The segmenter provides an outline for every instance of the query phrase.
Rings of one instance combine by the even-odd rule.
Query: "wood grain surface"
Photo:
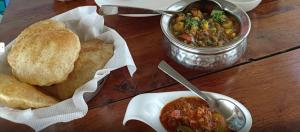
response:
[[[160,16],[141,18],[133,18],[118,16],[109,16],[105,17],[105,25],[114,28],[126,41],[136,64],[138,69],[134,76],[130,77],[126,68],[122,68],[112,72],[98,95],[88,103],[90,110],[86,117],[67,123],[50,126],[46,131],[54,131],[58,130],[62,131],[83,130],[111,130],[115,131],[124,130],[144,130],[147,126],[138,122],[131,122],[125,128],[121,124],[129,99],[134,96],[141,93],[159,91],[163,91],[184,90],[176,82],[157,69],[157,66],[160,60],[165,60],[188,79],[193,81],[197,86],[201,86],[204,90],[218,92],[235,98],[243,103],[251,111],[254,121],[252,130],[257,131],[282,131],[286,129],[290,131],[299,131],[300,115],[297,96],[299,96],[300,79],[297,75],[300,71],[300,65],[298,57],[300,53],[298,49],[300,45],[300,2],[299,0],[263,0],[261,4],[254,10],[248,13],[251,19],[252,24],[252,28],[248,38],[248,46],[245,55],[234,65],[228,68],[216,71],[205,71],[188,69],[170,59],[164,46],[170,44],[161,31],[159,23]],[[0,25],[0,41],[7,43],[11,41],[27,26],[39,20],[46,19],[79,6],[90,5],[95,5],[94,0],[77,0],[69,2],[59,2],[51,0],[12,0],[9,5],[4,15],[3,21]],[[31,131],[29,127],[0,119],[0,130],[18,130]]]
[[[300,59],[297,57],[300,56],[300,49],[278,55],[273,57],[257,61],[252,63],[226,70],[203,77],[191,80],[191,82],[197,86],[202,90],[220,93],[231,97],[237,100],[247,107],[252,115],[253,123],[252,131],[299,131],[300,107],[300,98],[296,98],[300,96],[300,80],[298,76],[300,72]],[[130,131],[134,130],[145,131],[153,131],[149,126],[137,121],[129,121],[124,127],[122,124],[127,105],[131,98],[129,98],[89,110],[88,114],[84,118],[65,123],[61,123],[48,127],[43,131],[93,131],[97,130],[108,131]],[[2,120],[0,120],[0,126],[1,130],[22,130],[27,131],[31,129],[23,125],[19,125]],[[154,92],[160,92],[186,90],[183,86],[178,84],[153,91]]]
[[[285,53],[269,58],[257,61],[252,63],[226,70],[203,77],[198,78],[190,81],[202,90],[220,93],[231,97],[237,100],[247,107],[252,115],[253,121],[253,126],[251,131],[300,131],[299,122],[300,124],[300,97],[300,80],[298,75],[300,72],[300,49],[286,53]],[[58,130],[65,131],[69,129],[68,126],[77,130],[83,130],[85,129],[81,126],[76,125],[80,124],[92,130],[100,129],[106,131],[119,131],[144,130],[145,126],[136,123],[130,122],[125,126],[122,125],[123,118],[126,110],[127,105],[130,99],[126,99],[90,110],[87,116],[79,120],[73,121],[69,123],[62,123],[55,126],[51,126],[44,131]],[[178,84],[158,90],[152,92],[162,92],[171,91],[186,90],[184,87]],[[147,130],[151,131],[152,130],[149,126]]]

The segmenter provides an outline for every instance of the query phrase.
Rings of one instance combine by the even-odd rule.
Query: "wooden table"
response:
[[[138,94],[152,92],[185,90],[184,88],[162,72],[157,69],[157,65],[161,60],[165,60],[194,84],[204,90],[220,93],[234,98],[244,104],[251,112],[253,119],[252,131],[300,131],[300,57],[300,16],[300,0],[264,0],[255,10],[248,12],[252,22],[252,29],[248,39],[248,46],[245,55],[232,67],[216,71],[198,71],[188,69],[176,63],[168,57],[166,51],[162,45],[168,43],[160,29],[159,20],[159,16],[143,18],[132,18],[117,16],[110,16],[105,18],[105,24],[117,30],[123,36],[127,43],[138,69],[134,76],[130,77],[126,68],[122,68],[112,72],[101,91],[93,100],[88,103],[89,107],[89,112],[85,117],[66,123],[59,123],[48,127],[43,131],[154,131],[149,126],[137,121],[129,121],[126,126],[121,125],[127,105],[131,98]],[[79,6],[88,5],[94,5],[94,1],[82,1],[78,0],[70,2],[57,2],[50,0],[12,0],[4,15],[3,21],[0,25],[0,40],[7,43],[14,39],[25,27],[39,20],[48,18]],[[30,127],[0,119],[0,131],[33,131]]]

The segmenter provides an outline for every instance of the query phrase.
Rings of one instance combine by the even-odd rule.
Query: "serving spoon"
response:
[[[149,14],[153,14],[170,15],[179,13],[185,11],[185,10],[195,6],[195,5],[199,5],[203,8],[207,7],[208,6],[216,6],[220,8],[220,9],[224,9],[222,5],[222,1],[220,0],[181,0],[184,1],[186,4],[186,6],[185,6],[180,9],[175,11],[165,10],[156,10],[144,8],[134,7],[125,6],[115,5],[101,5],[101,6],[98,10],[98,14],[102,16],[113,15],[122,15],[126,16],[131,15],[138,15]]]
[[[161,61],[158,66],[158,68],[174,79],[178,82],[180,83],[195,94],[199,96],[207,102],[210,108],[222,114],[226,120],[227,123],[229,128],[235,131],[238,131],[245,126],[246,122],[246,119],[244,114],[240,108],[232,102],[226,99],[216,99],[213,97],[205,93],[200,90],[186,79],[174,69],[170,66],[164,61]]]

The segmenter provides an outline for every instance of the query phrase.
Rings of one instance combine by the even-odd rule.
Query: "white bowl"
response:
[[[166,132],[166,130],[162,125],[159,118],[161,110],[166,104],[172,101],[181,97],[196,96],[196,95],[189,91],[178,91],[174,92],[151,93],[141,94],[134,97],[129,103],[124,117],[123,124],[124,126],[128,120],[137,120],[145,123],[151,127],[156,131],[161,132]],[[215,93],[209,92],[204,92],[206,93],[213,97],[217,99],[226,99],[232,102],[240,108],[244,114],[246,119],[246,123],[244,127],[239,130],[239,132],[249,132],[250,129],[252,125],[252,118],[250,113],[245,106],[240,103],[237,101],[227,96]]]
[[[254,9],[256,7],[260,4],[262,0],[225,0],[230,2],[234,4],[235,4],[240,7],[245,11],[247,12]]]

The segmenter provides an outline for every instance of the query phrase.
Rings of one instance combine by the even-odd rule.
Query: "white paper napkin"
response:
[[[97,82],[101,79],[110,73],[110,71],[117,69],[121,67],[127,66],[131,77],[136,70],[136,67],[130,53],[126,43],[124,39],[114,30],[108,27],[104,26],[104,19],[96,13],[96,6],[85,6],[83,7],[79,7],[59,15],[52,18],[51,19],[63,22],[73,31],[78,35],[81,41],[85,41],[94,38],[98,38],[103,40],[108,43],[114,43],[114,53],[113,57],[109,60],[104,69],[98,70],[95,74],[94,78],[76,90],[72,98],[63,101],[59,103],[49,107],[37,109],[18,110],[0,106],[0,117],[17,123],[25,124],[31,127],[37,131],[41,130],[53,124],[60,122],[67,122],[85,116],[88,110],[88,106],[84,100],[83,95],[84,93],[96,91],[97,87]],[[0,72],[3,73],[10,74],[11,69],[7,63],[6,56],[9,51],[11,46],[15,41],[11,41],[5,48],[5,53],[0,55]]]

